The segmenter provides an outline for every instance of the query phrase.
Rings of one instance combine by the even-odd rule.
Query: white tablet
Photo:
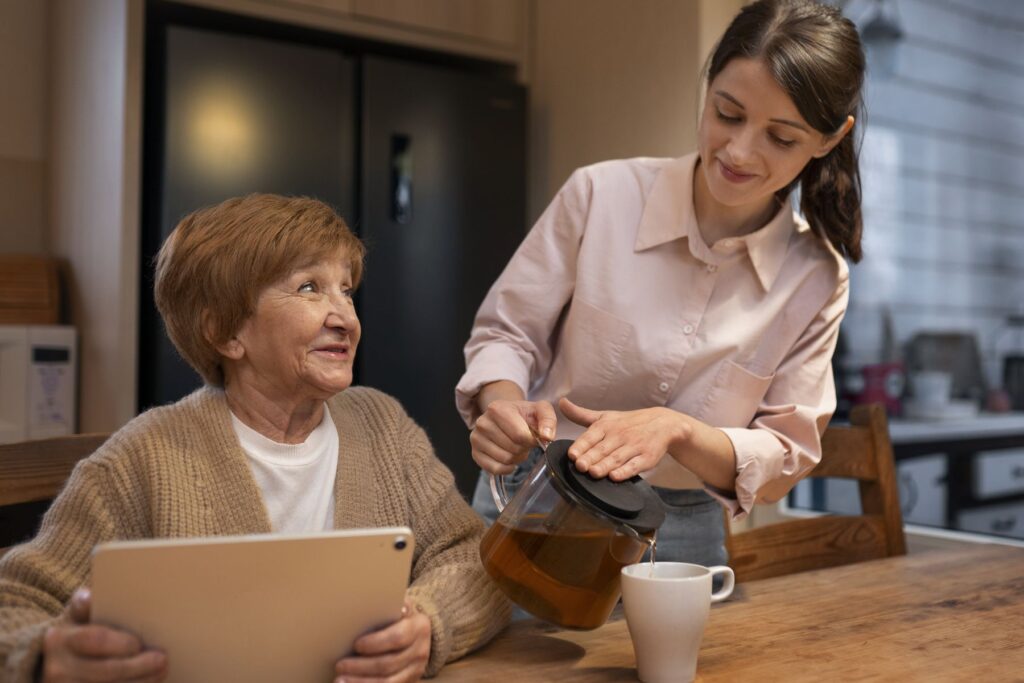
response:
[[[169,659],[169,683],[197,683],[230,681],[315,683],[333,681],[335,661],[349,653],[356,637],[399,619],[409,578],[414,545],[413,534],[405,527],[327,532],[300,536],[269,535],[113,542],[96,547],[92,561],[92,621],[136,633],[146,645],[166,651]]]

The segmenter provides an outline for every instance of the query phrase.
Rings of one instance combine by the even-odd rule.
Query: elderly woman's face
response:
[[[255,312],[243,325],[234,338],[245,352],[239,362],[249,364],[248,371],[236,373],[240,381],[256,381],[261,386],[295,397],[328,398],[351,385],[354,357],[361,330],[354,308],[351,266],[345,254],[339,254],[334,257],[297,269],[280,281],[266,288],[259,296]]]

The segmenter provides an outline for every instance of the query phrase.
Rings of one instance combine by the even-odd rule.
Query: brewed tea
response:
[[[481,544],[481,558],[486,569],[502,590],[516,603],[539,618],[570,628],[592,629],[603,625],[620,597],[619,574],[622,566],[639,561],[651,540],[641,541],[621,533],[610,536],[606,531],[563,531],[559,525],[546,524],[548,515],[529,515],[519,519],[516,528],[508,527],[498,522],[489,529]]]

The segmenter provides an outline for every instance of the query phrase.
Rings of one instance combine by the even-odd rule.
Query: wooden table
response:
[[[964,550],[935,551],[752,582],[739,586],[731,599],[712,608],[698,663],[697,681],[845,681],[878,680],[919,681],[1024,681],[1024,548],[974,544]],[[463,681],[635,681],[635,659],[625,622],[617,612],[605,626],[590,632],[567,631],[533,620],[516,622],[485,648],[445,668],[435,680],[444,683]]]

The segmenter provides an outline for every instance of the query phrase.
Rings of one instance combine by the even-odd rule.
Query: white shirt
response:
[[[732,441],[737,457],[736,500],[709,489],[739,517],[756,503],[777,501],[820,460],[820,437],[836,405],[830,362],[848,300],[848,268],[843,258],[786,204],[765,227],[747,235],[706,244],[699,230],[692,200],[695,154],[677,160],[644,158],[604,162],[576,170],[541,216],[482,303],[465,349],[467,368],[455,391],[458,409],[470,427],[478,416],[474,399],[483,384],[502,379],[515,381],[530,399],[556,402],[561,395],[594,410],[625,410],[665,405],[721,429]],[[701,487],[700,481],[669,456],[645,477],[653,484],[674,488]],[[559,415],[558,438],[576,438],[584,429]]]
[[[232,413],[232,423],[242,449],[247,455],[252,473],[261,491],[264,503],[274,532],[304,533],[334,529],[334,492],[339,453],[338,433],[326,405],[322,421],[301,444],[280,444],[266,437],[244,424]]]

